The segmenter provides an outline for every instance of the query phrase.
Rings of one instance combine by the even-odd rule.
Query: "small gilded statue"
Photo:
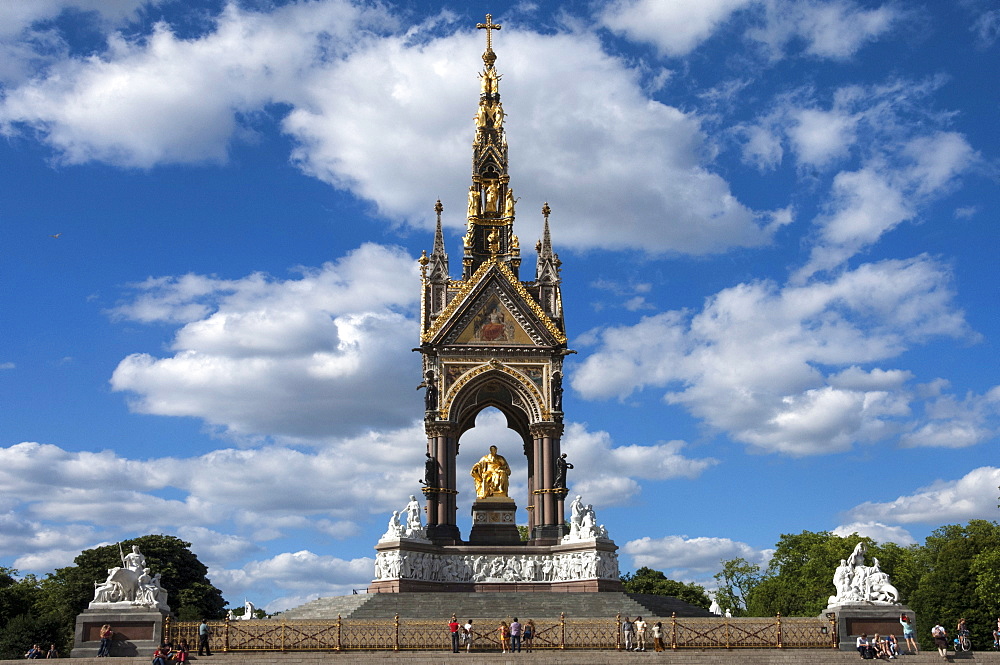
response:
[[[478,187],[473,184],[470,188],[468,198],[468,217],[474,217],[480,214],[480,192]]]
[[[470,474],[475,482],[477,498],[482,499],[492,497],[508,497],[509,478],[511,471],[506,459],[497,452],[496,445],[489,447],[489,453],[481,458],[473,467]]]
[[[508,187],[505,196],[505,203],[504,216],[507,217],[513,218],[515,213],[515,206],[516,200],[513,193],[512,188]]]
[[[485,212],[494,212],[494,213],[498,211],[498,198],[499,194],[498,189],[498,184],[495,180],[489,182],[486,188],[486,201]]]

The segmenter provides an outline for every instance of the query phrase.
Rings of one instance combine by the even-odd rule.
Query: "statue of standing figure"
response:
[[[438,391],[433,370],[428,370],[425,375],[425,379],[417,386],[417,390],[422,388],[426,388],[425,399],[425,411],[433,411],[437,409],[438,397]]]
[[[468,217],[474,217],[480,215],[480,208],[481,194],[478,186],[472,185],[469,190],[468,199]]]
[[[424,479],[420,482],[428,488],[437,488],[438,484],[438,475],[437,462],[430,452],[426,453]]]
[[[553,489],[567,489],[567,470],[575,467],[566,460],[566,453],[563,453],[560,457],[556,459],[556,472],[553,484]]]

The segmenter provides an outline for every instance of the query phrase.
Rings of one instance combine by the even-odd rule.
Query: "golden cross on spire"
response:
[[[491,30],[498,30],[503,27],[499,24],[492,23],[492,14],[486,14],[486,23],[478,23],[476,27],[479,29],[487,29],[487,42],[486,40],[487,51],[491,51]]]

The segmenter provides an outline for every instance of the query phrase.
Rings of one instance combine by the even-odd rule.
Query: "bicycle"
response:
[[[969,630],[962,630],[964,631],[959,631],[958,636],[955,641],[956,645],[956,651],[971,651],[972,645]]]

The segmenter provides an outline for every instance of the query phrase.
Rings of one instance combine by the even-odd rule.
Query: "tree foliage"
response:
[[[0,627],[0,660],[21,659],[33,644],[38,644],[45,652],[51,644],[55,644],[62,655],[66,655],[73,641],[66,642],[65,627],[53,616],[37,616],[29,612],[15,616]]]
[[[758,576],[752,576],[745,580],[748,586],[742,599],[746,614],[752,616],[817,616],[827,607],[829,598],[835,591],[832,582],[833,573],[842,559],[846,558],[860,541],[866,543],[869,559],[878,558],[881,570],[888,573],[904,600],[914,587],[919,576],[914,567],[914,553],[912,548],[903,548],[894,544],[878,545],[871,539],[854,534],[844,537],[827,532],[804,531],[798,534],[782,534],[766,571]],[[740,565],[747,566],[740,558],[723,563],[723,572],[716,576],[721,581],[720,592],[736,594],[726,585],[725,573],[729,564],[730,572],[738,570]]]
[[[73,626],[77,615],[88,606],[94,595],[94,583],[106,579],[109,569],[122,565],[122,551],[129,551],[134,544],[139,546],[151,570],[161,574],[161,585],[168,591],[168,604],[180,620],[196,620],[200,618],[223,618],[225,603],[220,590],[213,586],[207,576],[207,568],[189,548],[191,544],[175,537],[164,535],[148,535],[114,544],[83,551],[74,560],[75,565],[58,569],[43,581],[37,607],[40,612],[57,616],[63,623]]]
[[[691,583],[683,583],[667,578],[661,571],[657,571],[647,567],[642,567],[633,574],[626,573],[620,577],[626,592],[651,594],[675,597],[685,602],[708,609],[711,602],[702,586]]]
[[[972,520],[966,525],[947,525],[935,530],[926,540],[919,554],[920,577],[910,604],[925,626],[918,626],[918,636],[922,642],[930,642],[928,631],[931,622],[939,622],[952,632],[959,619],[966,618],[972,634],[973,645],[992,645],[992,630],[995,625],[997,603],[1000,599],[1000,581],[996,568],[1000,561],[1000,524],[983,520]]]
[[[911,607],[917,615],[917,636],[925,648],[932,648],[929,627],[938,621],[953,633],[959,618],[967,618],[974,646],[992,645],[992,631],[1000,601],[1000,523],[973,519],[966,525],[946,525],[935,530],[922,545],[903,547],[893,543],[879,544],[857,534],[843,537],[827,532],[808,532],[782,535],[767,569],[763,573],[743,559],[724,560],[722,571],[715,576],[719,583],[718,599],[721,605],[731,601],[735,615],[741,602],[748,616],[792,615],[817,616],[827,607],[829,596],[835,592],[832,581],[833,574],[841,559],[845,559],[859,542],[865,541],[869,566],[877,559],[881,570],[887,573],[900,594],[901,602]]]
[[[760,566],[751,563],[741,557],[722,561],[722,570],[713,577],[719,582],[715,598],[721,608],[730,610],[733,616],[746,616],[747,600],[749,595],[762,579],[762,572]]]

